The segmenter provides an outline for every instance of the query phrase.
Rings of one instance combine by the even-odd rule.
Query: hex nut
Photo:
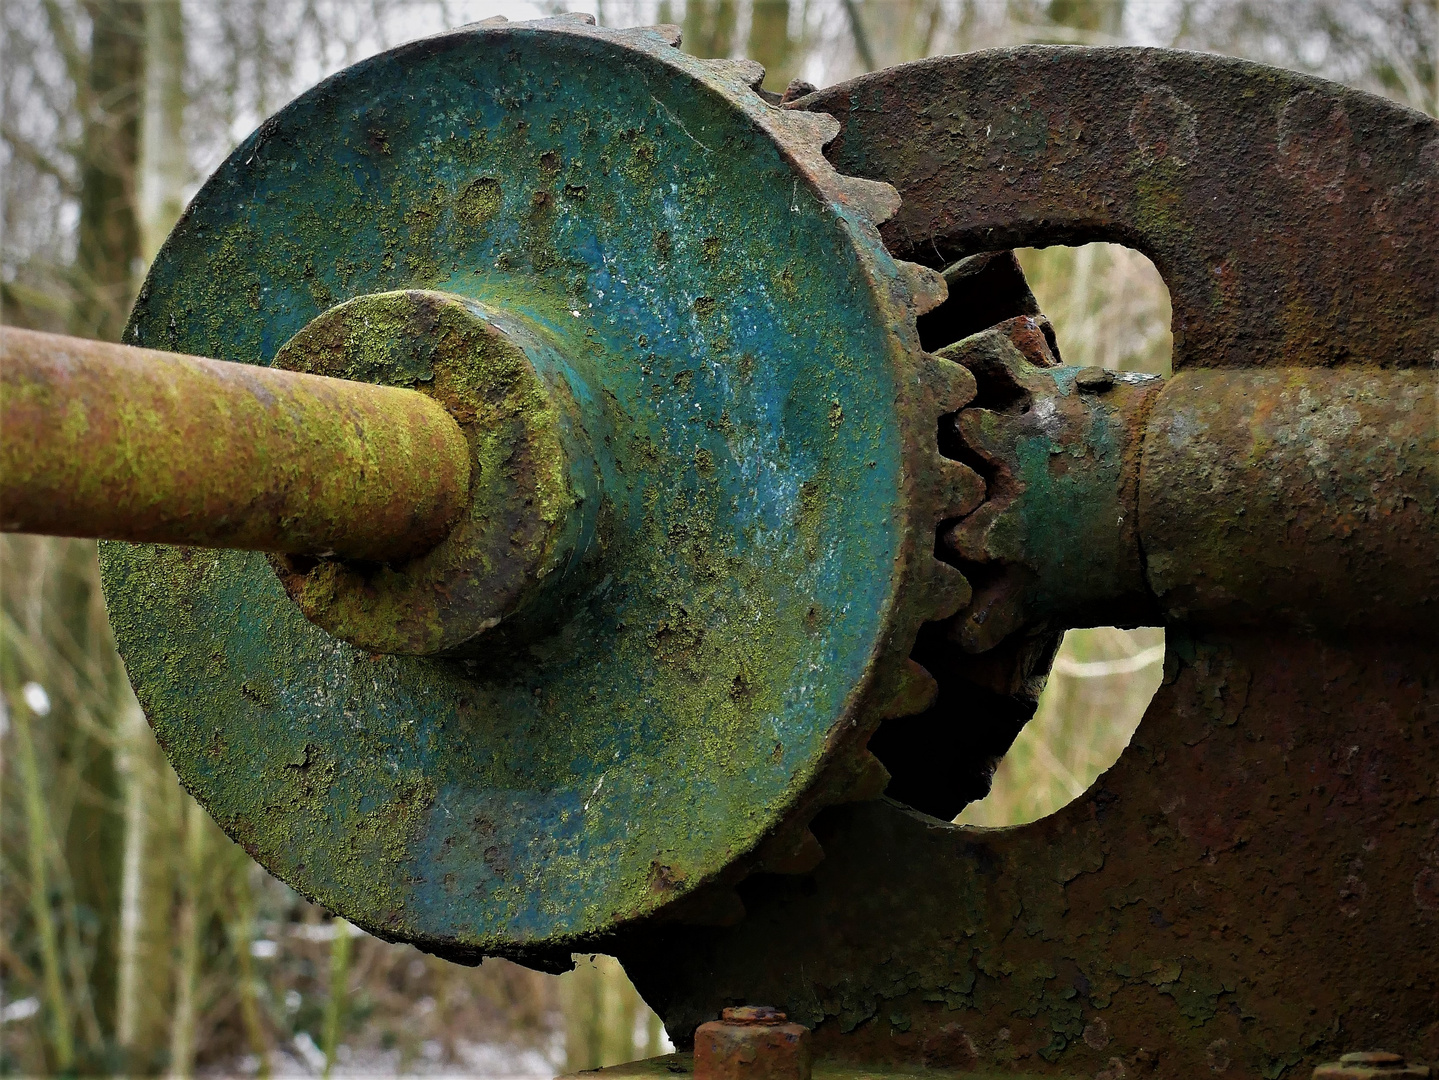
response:
[[[1113,371],[1100,367],[1085,367],[1080,370],[1075,377],[1075,385],[1081,393],[1103,393],[1115,384],[1115,377]]]
[[[1407,1062],[1403,1055],[1383,1050],[1354,1052],[1342,1055],[1338,1063],[1317,1066],[1312,1075],[1312,1080],[1426,1080],[1431,1077],[1431,1070],[1427,1065]]]
[[[694,1046],[694,1080],[810,1080],[812,1064],[809,1031],[801,1025],[787,1022],[785,1014],[763,1005],[724,1009],[721,1020],[704,1023],[696,1030]]]

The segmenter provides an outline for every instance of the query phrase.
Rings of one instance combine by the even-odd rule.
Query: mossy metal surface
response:
[[[366,295],[333,307],[306,326],[278,352],[276,365],[339,378],[383,382],[420,390],[443,404],[463,429],[471,459],[468,511],[438,546],[400,565],[289,558],[272,559],[290,595],[312,621],[341,639],[372,651],[408,655],[455,654],[495,649],[495,630],[503,625],[509,637],[535,633],[583,583],[587,554],[597,555],[596,529],[599,489],[594,462],[571,386],[580,382],[562,356],[518,316],[491,313],[475,301],[439,292],[412,290]]]
[[[207,182],[158,257],[126,333],[129,341],[263,365],[320,313],[352,297],[401,289],[437,290],[521,319],[562,353],[596,467],[598,512],[585,584],[552,634],[456,660],[387,656],[350,647],[305,620],[261,555],[110,545],[102,561],[112,623],[141,701],[181,778],[227,831],[279,877],[371,931],[463,959],[496,952],[548,964],[572,945],[683,898],[771,833],[835,757],[852,749],[872,697],[891,692],[920,618],[960,602],[934,586],[963,580],[930,557],[944,473],[932,445],[935,420],[911,404],[921,377],[909,285],[927,281],[889,259],[870,220],[894,208],[887,187],[834,175],[818,152],[833,122],[778,110],[751,92],[753,66],[690,59],[655,31],[612,32],[568,22],[474,27],[402,47],[332,77],[264,124]],[[921,453],[936,463],[920,492]]]
[[[1278,632],[1194,636],[1169,628],[1164,681],[1122,757],[1083,796],[1043,820],[1002,830],[955,826],[885,800],[828,809],[813,825],[827,856],[810,876],[769,881],[744,890],[747,920],[730,929],[688,928],[638,935],[615,950],[636,986],[664,1019],[677,1044],[736,997],[772,1005],[813,1030],[815,1055],[899,1070],[939,1059],[961,1071],[1073,1076],[1305,1078],[1314,1066],[1356,1047],[1384,1047],[1429,1062],[1439,1056],[1439,972],[1434,964],[1439,915],[1439,679],[1432,639],[1377,637],[1336,643]]]
[[[918,1061],[893,1069],[850,1062],[833,1058],[821,1058],[812,1063],[812,1080],[1038,1080],[1034,1074],[1005,1071],[972,1072],[967,1070],[957,1071],[949,1060],[930,1061],[923,1057]],[[581,1075],[595,1080],[670,1080],[677,1076],[694,1076],[694,1060],[692,1052],[678,1052],[566,1076],[560,1080],[577,1080]]]
[[[900,1068],[870,1067],[831,1058],[821,1058],[814,1063],[812,1074],[814,1080],[1039,1080],[1033,1073],[955,1071],[948,1062],[933,1064],[909,1064]],[[661,1057],[648,1057],[616,1066],[570,1074],[560,1080],[575,1080],[582,1075],[596,1080],[671,1080],[677,1076],[695,1076],[695,1055],[686,1051]]]
[[[1138,528],[1139,463],[1144,419],[1163,382],[1156,376],[1059,366],[1033,319],[1024,315],[967,338],[940,353],[972,370],[981,389],[975,403],[957,415],[946,443],[979,458],[989,487],[985,504],[953,526],[944,537],[946,548],[971,578],[986,578],[955,627],[954,640],[969,653],[986,653],[1020,629],[1037,626],[1150,625],[1160,622],[1159,610],[1145,582]]]
[[[432,402],[407,390],[367,385],[5,327],[0,332],[0,525],[10,531],[266,550],[311,555],[334,551],[352,559],[403,561],[443,539],[468,502],[470,470],[465,441],[456,423]]]
[[[1439,1058],[1439,678],[1434,651],[1434,350],[1439,341],[1435,216],[1436,121],[1344,87],[1226,59],[1148,50],[1023,49],[931,60],[873,74],[803,99],[844,123],[830,153],[840,168],[897,183],[906,201],[886,231],[893,251],[938,260],[1006,244],[1119,240],[1150,252],[1173,292],[1177,375],[1127,417],[1099,415],[1144,384],[1019,366],[1023,341],[973,340],[947,353],[974,365],[979,416],[959,418],[959,433],[990,468],[990,498],[953,537],[1024,587],[1077,566],[1073,590],[1032,589],[1039,615],[1101,577],[1074,555],[1114,550],[1116,593],[1152,589],[1167,630],[1164,681],[1123,755],[1079,798],[1043,820],[1004,829],[963,828],[887,800],[827,809],[811,826],[827,857],[806,876],[746,883],[743,924],[634,934],[613,950],[678,1044],[735,999],[773,1005],[812,1029],[816,1055],[875,1070],[945,1063],[994,1075],[1298,1078],[1349,1050],[1380,1047],[1429,1062]],[[947,627],[926,628],[916,655],[939,680],[937,724],[915,726],[929,754],[980,696],[943,667],[994,581],[975,574],[976,604]],[[1005,659],[1024,625],[975,660]],[[996,367],[1025,375],[994,396]],[[1084,499],[1065,489],[1085,470],[1092,482]],[[1114,473],[1114,454],[1143,466]]]

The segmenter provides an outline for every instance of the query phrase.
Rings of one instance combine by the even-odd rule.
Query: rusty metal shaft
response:
[[[442,405],[415,391],[0,327],[0,528],[7,531],[246,549],[396,563],[423,552],[442,540],[468,503],[470,456],[464,434]]]
[[[1212,631],[1285,627],[1334,635],[1431,635],[1439,613],[1439,380],[1428,370],[1292,367],[1247,370],[1190,368],[1168,379],[1057,367],[1026,318],[1016,318],[940,351],[975,372],[981,395],[955,418],[956,434],[989,471],[989,497],[980,508],[948,529],[944,542],[963,565],[984,567],[984,580],[953,632],[960,647],[980,654],[1023,626],[1182,624]]]

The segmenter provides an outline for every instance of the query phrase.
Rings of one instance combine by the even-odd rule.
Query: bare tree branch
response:
[[[49,27],[75,92],[76,107],[82,114],[89,115],[92,105],[88,94],[89,78],[89,61],[76,40],[65,12],[61,8],[57,0],[44,0],[44,6]]]
[[[0,121],[0,137],[9,147],[17,159],[23,161],[39,172],[54,178],[58,183],[64,195],[75,198],[79,192],[78,185],[61,164],[7,123]]]
[[[843,0],[856,52],[866,72],[876,71],[877,64],[855,0]]]

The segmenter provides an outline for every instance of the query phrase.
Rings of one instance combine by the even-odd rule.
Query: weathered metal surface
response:
[[[825,857],[807,876],[752,878],[738,888],[747,916],[738,926],[622,936],[613,949],[679,1041],[731,1000],[768,1000],[814,1030],[817,1056],[874,1068],[914,1066],[1092,1076],[1295,1076],[1355,1045],[1386,1045],[1417,1059],[1439,1055],[1439,817],[1439,680],[1425,598],[1433,572],[1432,467],[1432,374],[1375,371],[1428,365],[1436,349],[1434,121],[1335,86],[1222,60],[1153,52],[1034,49],[934,61],[877,74],[804,100],[844,122],[830,155],[842,168],[896,182],[908,199],[884,233],[894,252],[934,263],[1007,244],[1116,239],[1154,257],[1176,300],[1176,379],[1171,410],[1158,391],[1121,426],[1131,459],[1155,442],[1155,474],[1131,467],[1117,503],[1140,530],[1123,548],[1128,595],[1152,579],[1169,605],[1166,680],[1124,756],[1082,798],[1044,821],[1008,830],[961,829],[890,801],[830,809],[812,825]],[[884,723],[871,745],[883,761],[910,764],[927,750],[968,784],[960,730],[1017,706],[1045,639],[1024,625],[972,659],[952,639],[969,612],[921,633],[915,657],[939,679],[937,704],[921,717]],[[958,427],[989,453],[990,500],[1005,497],[995,464],[1025,476],[1024,440],[1065,442],[1063,398],[1038,340],[1010,355],[1019,321],[952,352],[1001,355],[1031,380],[1028,405],[1053,404],[1055,425],[986,396],[985,363],[976,363],[979,414]],[[1050,556],[1086,533],[1103,550],[1121,526],[1051,518],[1049,538],[1012,533]],[[1166,116],[1192,120],[1204,152],[1183,157],[1154,134]],[[1328,364],[1367,361],[1369,370],[1204,373],[1199,366]],[[949,808],[937,768],[902,794],[911,804]],[[1074,373],[1074,398],[1104,400],[1122,381]],[[963,694],[978,685],[971,662],[994,656],[993,698]],[[1404,598],[1390,581],[1367,602],[1377,567],[1415,580]],[[1193,556],[1144,570],[1152,540]],[[1241,558],[1232,565],[1226,535],[1194,536],[1227,515]],[[1148,538],[1133,502],[1163,511]],[[1353,606],[1340,616],[1303,618],[1337,600]],[[1184,454],[1216,448],[1186,475]],[[982,529],[980,555],[1006,535]],[[1260,536],[1286,549],[1267,563]],[[989,582],[965,561],[981,598]],[[1018,566],[1029,553],[998,544]],[[1366,603],[1385,609],[1365,627]]]
[[[907,1062],[1018,1070],[1061,1075],[1213,1075],[1291,1077],[1356,1045],[1383,1046],[1427,1061],[1439,1050],[1439,677],[1431,641],[1359,641],[1343,646],[1279,635],[1195,638],[1171,627],[1164,684],[1124,755],[1080,800],[1035,824],[997,831],[952,826],[884,801],[829,810],[813,826],[827,857],[808,877],[755,879],[740,888],[749,916],[734,929],[651,932],[615,948],[633,979],[679,1040],[736,997],[769,1001],[814,1031],[816,1054],[877,1066]]]
[[[988,793],[996,766],[1036,708],[1062,630],[1028,626],[1024,634],[1012,634],[987,652],[974,654],[956,646],[955,637],[966,615],[963,611],[954,619],[922,626],[911,656],[935,684],[929,707],[887,719],[870,739],[868,748],[889,774],[885,793],[944,821],[953,818],[966,804]],[[1009,327],[1017,355],[1041,357],[1046,365],[1058,354],[1052,328],[1042,315],[1012,251],[974,255],[944,270],[949,293],[944,303],[918,320],[922,345],[952,358],[957,354],[946,347],[995,326]],[[993,469],[963,445],[955,429],[958,412],[948,412],[938,425],[937,440],[941,454],[989,474],[983,481],[987,489],[997,487]],[[968,564],[968,572],[982,593],[990,593],[1004,569],[993,562]],[[954,521],[943,522],[935,552],[940,558],[955,559],[942,541]],[[995,395],[993,382],[984,403],[991,407],[1014,398],[1012,391]]]
[[[1330,634],[1401,634],[1432,638],[1439,629],[1439,370],[1392,371],[1349,366],[1338,369],[1291,368],[1259,372],[1186,371],[1169,380],[1149,416],[1138,510],[1146,575],[1168,618],[1198,626],[1296,627]]]
[[[968,653],[986,653],[1014,632],[1040,627],[1153,624],[1159,613],[1146,582],[1139,523],[1140,451],[1146,417],[1164,383],[1158,377],[1058,366],[1033,318],[1023,315],[940,351],[975,374],[979,396],[950,422],[947,443],[956,455],[978,458],[989,489],[984,503],[945,532],[944,545],[975,585],[975,598],[950,628],[951,639]]]
[[[1337,1063],[1321,1065],[1315,1068],[1311,1080],[1425,1080],[1431,1076],[1431,1069],[1422,1063],[1409,1061],[1402,1055],[1386,1051],[1363,1051],[1343,1055]]]
[[[1058,361],[1059,352],[1052,327],[1041,312],[1013,251],[983,253],[967,257],[945,268],[944,273],[948,294],[944,302],[917,320],[922,343],[927,350],[936,351],[1003,322],[1023,316],[1030,317],[1038,326],[1050,353]]]
[[[779,110],[757,93],[754,66],[684,58],[665,31],[615,33],[572,22],[473,28],[394,50],[323,84],[262,127],[207,184],[157,261],[128,331],[135,342],[421,386],[455,409],[451,385],[479,385],[470,437],[481,489],[510,495],[533,483],[528,534],[482,523],[421,573],[375,577],[336,562],[279,564],[294,597],[334,633],[395,651],[465,651],[464,659],[375,655],[308,624],[258,556],[109,546],[103,555],[113,621],[141,700],[182,777],[230,833],[283,879],[374,932],[465,960],[496,953],[557,967],[579,943],[616,952],[681,1044],[734,1001],[770,1000],[806,1027],[830,1063],[1095,1076],[1290,1075],[1358,1044],[1439,1056],[1439,670],[1432,655],[1435,491],[1432,375],[1411,371],[1437,356],[1435,122],[1330,84],[1230,61],[1154,51],[1029,49],[935,61],[877,74]],[[1115,612],[1170,621],[1165,683],[1125,755],[1084,797],[1044,821],[1010,830],[966,830],[940,820],[981,789],[1036,700],[1061,626]],[[1153,256],[1175,297],[1177,378],[1168,385],[1055,367],[1054,339],[1003,245],[1121,239]],[[844,121],[831,158],[911,197],[879,238],[893,192],[834,174],[819,150],[836,125],[802,110],[823,107]],[[938,278],[891,256],[942,263],[980,252]],[[741,1065],[746,1046],[706,1044],[708,1058]]]
[[[458,426],[440,405],[412,392],[8,328],[0,332],[0,526],[11,531],[337,556],[379,563],[406,560],[441,541],[469,503],[470,456]]]
[[[973,459],[989,484],[986,501],[944,534],[945,547],[975,586],[974,600],[949,628],[951,639],[968,652],[985,653],[1012,634],[1053,626],[1136,625],[1171,621],[1218,628],[1285,626],[1328,632],[1431,634],[1439,622],[1439,379],[1432,371],[1295,367],[1271,371],[1190,370],[1170,379],[1056,366],[1040,335],[1021,316],[940,352],[971,370],[979,385],[978,398],[950,421],[949,453]]]
[[[810,1080],[812,1069],[809,1030],[788,1020],[784,1013],[768,1007],[724,1008],[719,1020],[701,1024],[694,1034],[693,1071],[696,1080]]]
[[[910,1062],[897,1069],[870,1067],[821,1058],[813,1063],[812,1076],[817,1080],[981,1080],[980,1074],[941,1067],[929,1069]],[[685,1050],[665,1055],[570,1075],[559,1080],[577,1080],[581,1077],[590,1077],[596,1080],[672,1080],[676,1077],[692,1076],[694,1072],[693,1055]],[[1037,1080],[1033,1074],[1006,1071],[1001,1073],[984,1071],[982,1080]]]
[[[1151,49],[1032,46],[931,59],[888,69],[806,96],[795,107],[831,114],[843,125],[828,153],[841,172],[891,182],[901,192],[902,208],[882,231],[892,254],[938,267],[968,254],[1017,246],[1109,240],[1137,247],[1154,261],[1171,290],[1175,367],[1366,363],[1397,367],[1429,365],[1439,349],[1439,121],[1384,99],[1300,74],[1220,56]]]
[[[572,383],[584,389],[571,365],[519,316],[506,317],[465,298],[436,292],[404,291],[362,296],[323,312],[278,351],[274,365],[323,375],[408,386],[432,395],[459,421],[474,460],[472,496],[467,514],[438,546],[401,566],[377,567],[331,559],[273,559],[288,593],[310,620],[341,639],[374,652],[415,655],[499,650],[498,630],[510,641],[539,631],[558,614],[557,608],[586,584],[584,553],[594,548],[600,486]]]
[[[683,909],[700,884],[752,868],[810,866],[807,814],[884,782],[861,743],[880,718],[925,707],[933,681],[905,661],[920,622],[952,614],[969,596],[962,575],[933,557],[935,530],[979,501],[983,483],[933,445],[938,417],[968,402],[974,382],[958,365],[921,356],[913,319],[944,298],[938,275],[892,261],[872,223],[894,209],[889,187],[837,176],[819,151],[834,122],[776,108],[753,92],[757,67],[684,56],[667,30],[607,31],[569,20],[540,25],[482,25],[401,47],[330,79],[263,124],[207,182],[158,257],[132,317],[127,340],[262,365],[322,313],[354,297],[399,290],[434,290],[477,303],[513,339],[522,324],[564,360],[553,385],[574,400],[595,465],[596,522],[583,554],[583,588],[548,633],[453,660],[381,656],[343,644],[303,619],[261,556],[109,546],[101,554],[112,623],[139,697],[180,776],[224,828],[280,878],[371,931],[461,959],[504,953],[541,966],[568,965],[569,945],[645,916],[729,918],[726,903]]]

